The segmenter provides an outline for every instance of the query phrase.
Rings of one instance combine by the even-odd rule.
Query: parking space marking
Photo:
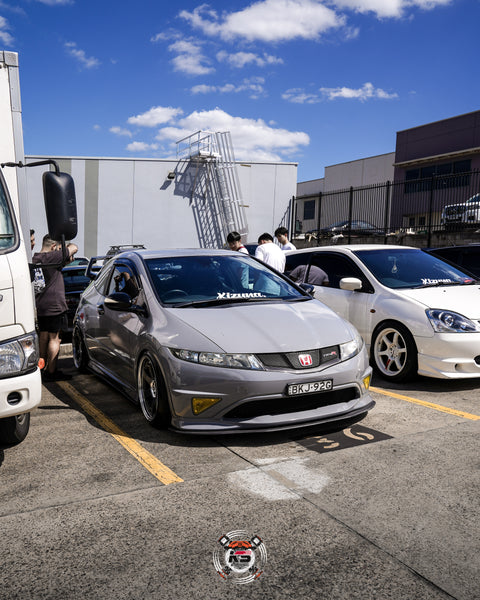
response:
[[[416,404],[442,412],[472,420],[480,420],[480,416],[447,407],[433,403],[424,401],[404,395],[370,386],[370,391],[399,399]]]
[[[161,482],[166,485],[173,483],[183,482],[183,480],[160,461],[141,446],[140,444],[121,429],[108,417],[75,389],[71,384],[64,382],[57,382],[58,385],[88,414],[107,432],[113,436],[123,447],[151,473]]]

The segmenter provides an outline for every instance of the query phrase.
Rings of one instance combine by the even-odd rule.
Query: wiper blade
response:
[[[288,302],[300,300],[307,300],[311,298],[300,297],[292,299],[288,299],[273,297],[226,297],[222,298],[218,298],[207,300],[202,300],[186,302],[176,303],[169,305],[176,308],[193,307],[205,307],[225,305],[234,304],[249,303],[272,302]]]

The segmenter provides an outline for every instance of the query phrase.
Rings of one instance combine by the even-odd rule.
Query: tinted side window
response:
[[[139,285],[133,269],[129,266],[125,264],[117,264],[114,266],[113,276],[111,277],[107,295],[109,295],[115,292],[123,292],[128,294],[132,300],[138,296],[139,292]]]
[[[342,278],[347,277],[354,277],[360,279],[363,285],[361,291],[369,292],[374,290],[362,272],[353,261],[347,257],[340,254],[321,252],[312,254],[312,265],[318,266],[326,272],[329,278],[329,287],[339,289],[339,283]]]
[[[286,264],[284,272],[287,276],[294,269],[300,265],[308,265],[311,259],[312,253],[308,252],[303,253],[294,253],[286,256]]]

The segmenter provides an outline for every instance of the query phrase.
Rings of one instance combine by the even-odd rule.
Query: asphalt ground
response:
[[[305,430],[301,432],[219,437],[196,437],[155,430],[145,422],[139,410],[93,374],[77,374],[69,357],[61,358],[61,368],[75,375],[70,382],[44,384],[42,405],[32,413],[31,430],[23,444],[0,451],[0,600],[75,599],[276,599],[381,600],[480,599],[480,487],[478,443],[480,423],[480,380],[452,381],[420,379],[409,385],[389,385],[374,379],[373,396],[378,404],[365,418],[341,431]],[[262,538],[266,555],[259,579],[241,584],[242,578],[221,578],[214,567],[213,554],[223,558],[218,539],[235,531]]]

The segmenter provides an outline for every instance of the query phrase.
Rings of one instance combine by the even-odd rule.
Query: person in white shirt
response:
[[[231,231],[227,236],[227,243],[231,251],[238,251],[245,254],[249,254],[248,250],[245,247],[242,243],[241,239],[241,235],[235,231]]]
[[[285,251],[292,250],[296,250],[296,246],[288,240],[288,230],[284,227],[280,227],[275,230],[275,236],[281,245],[281,250]]]
[[[283,273],[286,261],[284,252],[274,243],[273,238],[269,233],[262,233],[258,239],[258,246],[255,252],[255,257],[282,273]]]

